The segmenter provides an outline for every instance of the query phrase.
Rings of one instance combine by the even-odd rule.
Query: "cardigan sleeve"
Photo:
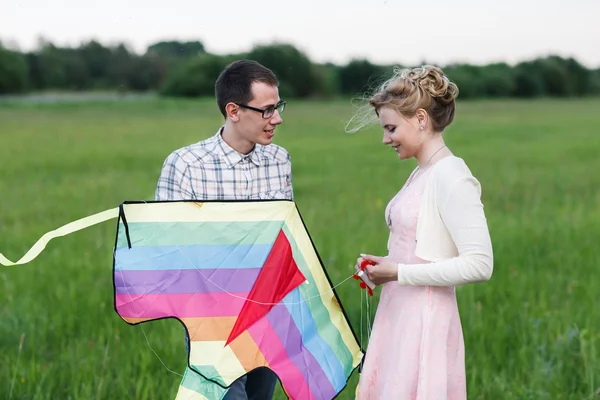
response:
[[[452,183],[446,182],[440,193],[448,193],[444,196],[440,196],[439,213],[458,250],[458,256],[441,261],[422,264],[398,264],[398,281],[400,285],[427,286],[456,286],[490,280],[493,270],[493,256],[491,240],[483,207],[480,197],[479,182],[472,176],[464,176]]]

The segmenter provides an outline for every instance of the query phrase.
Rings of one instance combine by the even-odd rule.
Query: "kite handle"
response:
[[[376,285],[370,280],[368,276],[364,271],[367,265],[376,265],[371,261],[367,260],[363,260],[360,266],[361,269],[355,274],[352,276],[357,280],[363,280],[360,284],[361,289],[367,289],[370,296],[373,296],[373,290]]]

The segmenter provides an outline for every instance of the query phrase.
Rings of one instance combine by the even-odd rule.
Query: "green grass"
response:
[[[453,152],[464,158],[482,184],[484,202],[495,251],[495,269],[492,281],[457,289],[465,339],[469,399],[591,399],[600,386],[600,310],[592,308],[600,290],[598,271],[600,264],[600,173],[599,100],[460,102],[455,123],[447,130],[446,139]],[[0,399],[173,399],[181,378],[168,372],[148,346],[143,332],[169,369],[182,373],[186,362],[181,326],[173,319],[129,327],[113,309],[112,262],[115,224],[108,222],[51,242],[45,251],[32,263],[0,270]],[[42,234],[71,221],[113,207],[126,200],[152,199],[161,164],[171,150],[213,135],[221,121],[213,101],[150,100],[145,102],[36,105],[4,105],[0,107],[0,251],[11,260],[19,259]],[[353,262],[360,252],[384,254],[387,238],[383,210],[414,166],[414,160],[403,162],[381,145],[381,131],[376,127],[355,135],[344,134],[343,127],[352,110],[349,102],[290,102],[275,140],[292,153],[295,198],[333,282],[339,282],[351,273]],[[358,335],[361,309],[355,281],[339,286],[339,296]],[[340,399],[352,399],[357,379],[356,372]]]

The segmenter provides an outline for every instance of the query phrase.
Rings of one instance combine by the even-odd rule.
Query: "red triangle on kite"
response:
[[[241,310],[225,345],[229,344],[256,322],[270,311],[274,304],[278,303],[289,293],[307,280],[298,268],[293,256],[291,246],[282,229],[281,230]]]

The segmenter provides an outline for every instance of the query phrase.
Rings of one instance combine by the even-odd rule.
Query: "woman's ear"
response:
[[[419,129],[422,130],[426,128],[428,121],[428,113],[423,109],[421,108],[417,109],[415,116],[416,114],[417,121],[419,125]]]

